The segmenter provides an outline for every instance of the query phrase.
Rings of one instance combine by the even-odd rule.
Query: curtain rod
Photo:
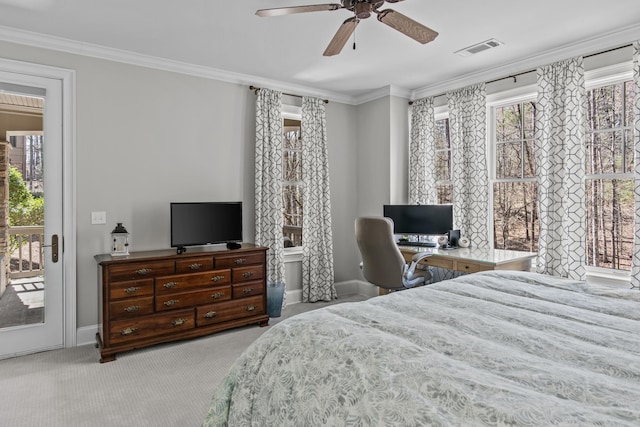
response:
[[[251,85],[250,87],[249,85],[249,89],[255,92],[256,95],[258,91],[262,88]],[[294,94],[288,93],[284,93],[284,92],[281,94],[286,95],[300,98],[304,97],[301,95]],[[328,104],[330,100],[324,99],[321,100],[326,104]]]
[[[538,71],[534,69],[514,74],[504,77],[485,82],[487,84],[494,83],[503,80],[510,79],[514,79],[514,83],[518,82],[517,81],[517,77],[523,75]],[[587,58],[603,54],[625,48],[632,46],[632,44],[628,44],[603,51],[583,56],[583,58]],[[432,97],[434,98],[441,97],[446,95],[446,93],[436,95]],[[407,103],[411,105],[415,102],[412,100]]]

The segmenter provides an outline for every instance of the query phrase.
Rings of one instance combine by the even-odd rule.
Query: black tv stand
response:
[[[182,246],[178,246],[176,250],[177,254],[179,255],[186,252],[187,251],[186,247]]]
[[[231,249],[229,250],[235,249],[239,249],[242,247],[241,243],[233,242],[227,242],[226,245],[227,249]]]

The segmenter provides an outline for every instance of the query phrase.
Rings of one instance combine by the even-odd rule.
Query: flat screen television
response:
[[[394,224],[394,234],[440,235],[446,235],[453,227],[453,205],[384,205],[383,210],[383,215],[393,220]]]
[[[212,244],[242,242],[242,202],[172,202],[170,206],[171,228],[171,246],[178,248],[178,253],[185,252],[185,247]]]

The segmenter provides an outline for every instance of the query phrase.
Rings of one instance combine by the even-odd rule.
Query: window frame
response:
[[[618,84],[633,80],[633,69],[632,60],[627,63],[623,63],[597,69],[585,73],[585,93],[591,90],[606,86]],[[631,270],[626,270],[585,265],[587,276],[597,277],[606,281],[612,281],[618,283],[624,280],[626,284],[630,280]],[[595,174],[586,174],[585,170],[585,189],[588,180],[603,179],[622,179],[626,180],[631,179],[633,182],[635,172]],[[585,138],[587,138],[588,130],[585,122]],[[624,126],[617,129],[620,130],[624,129]]]
[[[284,119],[288,119],[302,121],[302,113],[301,106],[292,105],[288,104],[283,104],[281,112],[281,119],[283,122],[283,135],[284,133]],[[301,245],[287,248],[283,248],[285,257],[285,263],[292,262],[301,261],[304,244],[304,240]],[[281,184],[285,185],[287,182],[283,179]],[[283,148],[283,161],[284,159],[284,146]]]
[[[487,112],[486,116],[487,118],[486,151],[489,182],[488,195],[489,193],[489,206],[487,216],[489,222],[488,233],[490,248],[495,249],[494,243],[495,237],[493,224],[495,223],[494,208],[494,187],[496,183],[521,182],[537,182],[537,177],[517,178],[496,178],[496,166],[497,162],[496,155],[497,140],[496,117],[496,109],[502,107],[522,103],[537,101],[537,90],[535,85],[527,85],[519,88],[500,92],[494,94],[488,95],[486,104]]]
[[[453,166],[452,147],[450,146],[448,150],[438,149],[434,148],[435,151],[449,151],[449,175],[448,179],[444,180],[436,180],[435,184],[436,188],[436,192],[439,186],[447,185],[451,186],[451,196],[452,198],[451,203],[453,203],[454,194],[453,193],[452,170]],[[446,106],[434,107],[434,127],[436,122],[443,120],[449,120],[449,114],[448,110]],[[436,200],[437,204],[441,204],[441,200]]]

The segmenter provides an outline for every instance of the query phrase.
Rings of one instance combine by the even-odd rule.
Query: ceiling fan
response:
[[[339,54],[360,21],[370,17],[372,13],[376,14],[379,21],[404,34],[423,44],[433,41],[438,36],[437,32],[392,9],[378,10],[386,2],[383,0],[340,0],[340,3],[285,7],[256,10],[256,16],[267,17],[300,13],[323,11],[333,11],[341,9],[346,9],[353,12],[354,16],[345,20],[336,33],[323,54],[325,56],[331,56]],[[403,0],[385,0],[390,3],[396,3]]]

